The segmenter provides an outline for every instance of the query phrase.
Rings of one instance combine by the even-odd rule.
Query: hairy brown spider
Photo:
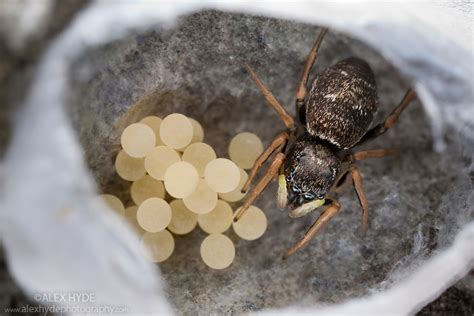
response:
[[[383,122],[368,130],[378,108],[378,96],[374,75],[370,67],[365,61],[353,57],[341,61],[323,71],[313,82],[309,94],[306,92],[308,79],[327,29],[323,28],[308,56],[296,92],[296,112],[299,118],[298,125],[261,81],[251,67],[246,64],[246,69],[269,104],[276,110],[287,129],[277,135],[256,161],[242,190],[247,191],[252,181],[265,161],[275,154],[270,165],[261,179],[249,194],[241,209],[235,216],[234,221],[239,220],[244,213],[255,201],[274,177],[279,174],[277,204],[280,209],[290,207],[290,217],[298,217],[308,214],[321,206],[325,207],[321,214],[305,233],[304,237],[285,254],[284,259],[306,245],[326,223],[340,211],[341,206],[333,196],[345,181],[351,178],[362,209],[362,227],[364,234],[368,224],[368,202],[363,189],[361,176],[354,162],[368,158],[385,156],[395,153],[393,149],[383,149],[353,152],[353,147],[383,134],[394,125],[403,111],[416,96],[415,90],[409,89],[399,104]]]

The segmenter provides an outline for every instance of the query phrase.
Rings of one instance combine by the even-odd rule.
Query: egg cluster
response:
[[[232,206],[244,198],[245,194],[240,191],[249,176],[244,169],[250,169],[263,150],[262,141],[253,133],[240,133],[233,138],[229,146],[229,159],[217,157],[213,148],[204,142],[204,132],[198,121],[178,113],[173,113],[162,119],[155,116],[149,116],[125,128],[121,136],[122,149],[118,154],[115,161],[116,172],[123,179],[131,182],[130,191],[131,198],[135,205],[124,208],[123,203],[115,196],[107,194],[101,196],[110,207],[124,216],[140,233],[143,250],[153,262],[161,262],[170,257],[174,250],[175,241],[173,235],[182,235],[190,233],[197,225],[209,235],[202,241],[200,250],[203,261],[211,268],[220,269],[228,267],[235,257],[235,248],[231,239],[223,234],[232,226],[236,235],[245,240],[254,240],[263,235],[268,223],[263,212],[255,206],[251,206],[238,222],[233,223],[234,211]]]

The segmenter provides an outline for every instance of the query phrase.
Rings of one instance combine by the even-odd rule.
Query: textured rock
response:
[[[393,277],[406,272],[403,268],[418,262],[449,243],[458,226],[473,216],[471,207],[464,205],[472,196],[472,175],[461,173],[471,162],[470,153],[463,148],[455,131],[447,136],[448,150],[440,154],[433,152],[429,123],[419,102],[414,102],[393,129],[363,148],[400,148],[401,156],[361,162],[360,167],[370,205],[369,233],[363,239],[360,234],[361,213],[355,193],[350,190],[341,197],[342,210],[306,248],[287,260],[280,260],[284,251],[300,238],[317,214],[294,220],[277,210],[275,202],[276,187],[273,183],[257,203],[267,214],[269,221],[268,233],[255,242],[240,241],[231,231],[226,234],[236,242],[237,257],[232,266],[224,271],[209,270],[199,257],[199,246],[206,234],[197,230],[188,236],[177,237],[175,254],[160,266],[167,284],[168,297],[181,314],[238,313],[296,304],[303,305],[325,302],[337,302],[350,297],[358,297],[391,284]],[[104,193],[117,193],[129,203],[128,183],[119,179],[113,170],[113,159],[119,149],[119,135],[125,126],[149,114],[164,116],[172,112],[181,112],[200,121],[205,131],[205,141],[216,148],[218,156],[226,156],[227,145],[236,133],[247,131],[257,133],[267,145],[271,139],[283,126],[276,115],[267,105],[242,67],[243,62],[251,64],[278,99],[292,113],[296,82],[310,48],[318,34],[318,27],[287,21],[208,11],[182,18],[174,29],[156,29],[143,34],[133,34],[122,40],[87,52],[74,64],[71,78],[72,86],[68,109],[74,126],[78,133],[88,164]],[[398,103],[409,85],[379,54],[361,43],[331,30],[323,43],[313,74],[348,56],[357,56],[366,60],[375,72],[381,106],[375,122],[382,120]]]

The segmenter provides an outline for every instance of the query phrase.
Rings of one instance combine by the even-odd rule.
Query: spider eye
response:
[[[296,154],[295,160],[298,164],[299,163],[301,159],[301,158],[305,156],[305,154],[298,154],[297,156]]]
[[[295,186],[293,186],[292,189],[293,192],[296,193],[300,193],[301,191],[299,187]]]
[[[309,192],[308,192],[303,195],[304,199],[309,200],[314,200],[315,196],[313,193]]]

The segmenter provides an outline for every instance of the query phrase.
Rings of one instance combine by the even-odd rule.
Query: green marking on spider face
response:
[[[284,174],[280,174],[279,177],[279,187],[280,187],[284,186],[286,189],[286,181],[285,176]]]
[[[317,208],[325,204],[325,199],[320,199],[322,200],[316,200],[309,203],[314,203],[314,208]]]
[[[324,204],[326,200],[323,199],[319,200],[314,200],[310,202],[304,204],[295,209],[290,212],[290,217],[300,217],[305,215],[318,208]]]

